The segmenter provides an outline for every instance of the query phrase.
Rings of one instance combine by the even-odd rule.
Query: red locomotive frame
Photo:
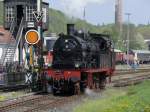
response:
[[[94,73],[103,73],[107,74],[108,77],[109,75],[110,79],[112,75],[115,70],[115,68],[101,68],[103,69],[99,68],[101,69],[89,69],[85,70],[87,69],[79,70],[60,70],[48,69],[46,70],[48,74],[48,76],[53,78],[59,80],[62,78],[66,79],[66,80],[72,77],[75,77],[80,79],[81,77],[81,73],[83,72],[88,74],[88,76],[89,76]]]
[[[108,77],[109,78],[109,82],[111,82],[111,75],[112,77],[114,70],[115,72],[115,68],[114,66],[111,68],[105,68],[93,69],[89,69],[73,70],[61,70],[47,69],[46,71],[48,76],[56,80],[60,80],[62,79],[67,80],[73,77],[79,80],[80,82],[81,80],[81,75],[82,73],[86,73],[87,75],[87,79],[86,81],[87,87],[93,89],[91,88],[95,88],[94,86],[94,82],[93,77],[94,73],[99,73],[99,77],[104,76],[104,77]],[[106,83],[106,81],[104,78],[104,82]],[[104,85],[103,85],[101,86],[106,86]]]

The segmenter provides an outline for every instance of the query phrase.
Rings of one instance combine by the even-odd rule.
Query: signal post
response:
[[[40,44],[39,48],[40,46],[39,54],[39,58],[38,56],[39,60],[38,58],[39,62],[39,64],[38,62],[40,70],[41,71],[42,70],[44,62],[42,61],[44,61],[43,54],[43,35],[42,30],[43,32],[42,27],[42,15],[43,17],[42,13],[43,15],[42,10],[42,0],[37,0],[37,16],[39,16],[35,19],[37,19],[37,25],[38,23],[37,29],[39,34],[40,40]]]
[[[45,77],[43,75],[43,67],[44,63],[43,52],[43,44],[44,40],[43,35],[43,31],[46,31],[48,28],[48,6],[49,4],[45,2],[42,2],[42,0],[36,0],[37,4],[36,2],[36,7],[37,7],[32,13],[32,14],[35,18],[33,23],[32,25],[30,21],[29,28],[26,30],[28,30],[25,35],[25,39],[29,46],[30,56],[29,55],[30,59],[29,62],[30,70],[32,77],[32,83],[30,84],[38,86],[37,88],[40,88],[39,90],[41,90],[41,83],[43,79],[41,78]],[[38,66],[38,73],[35,69],[34,64],[34,53],[36,52],[38,59],[37,58]],[[34,48],[37,48],[37,51],[34,50]],[[37,80],[38,78],[38,82]],[[33,87],[32,89],[34,89]],[[37,84],[38,83],[40,84]]]
[[[44,61],[43,54],[43,45],[44,41],[43,36],[43,28],[42,30],[43,19],[42,4],[42,0],[37,0],[37,19],[36,17],[37,21],[37,25],[38,24],[37,28],[40,39],[39,46],[40,50],[39,48],[38,59],[39,73],[38,78],[39,82],[38,85],[38,89],[40,90],[43,89],[41,90],[46,91],[46,84],[43,85],[42,83],[43,77],[45,79],[44,73],[43,70]]]

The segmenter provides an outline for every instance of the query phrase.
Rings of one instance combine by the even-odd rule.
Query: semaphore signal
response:
[[[35,30],[29,30],[25,35],[25,39],[28,44],[32,44],[33,45],[38,43],[40,39],[39,33]]]

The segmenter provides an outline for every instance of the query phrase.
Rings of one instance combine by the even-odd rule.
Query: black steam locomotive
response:
[[[96,34],[92,33],[86,33],[78,31],[78,32],[74,29],[74,25],[72,24],[68,24],[67,30],[68,34],[66,35],[62,34],[61,33],[59,38],[56,42],[54,46],[53,56],[54,56],[52,67],[55,69],[92,69],[106,67],[111,67],[112,65],[113,58],[111,53],[113,53],[109,51],[113,50],[112,43],[109,37],[109,35]]]
[[[53,51],[52,53],[53,55],[52,68],[45,69],[46,77],[47,81],[43,81],[43,85],[47,85],[47,87],[51,87],[53,91],[54,95],[56,93],[62,93],[77,94],[85,90],[85,88],[101,88],[105,87],[107,76],[110,80],[115,68],[115,56],[112,43],[110,38],[109,35],[98,34],[80,31],[75,30],[74,25],[72,24],[68,24],[67,30],[68,34],[60,34],[53,47]],[[47,82],[47,84],[44,83]]]

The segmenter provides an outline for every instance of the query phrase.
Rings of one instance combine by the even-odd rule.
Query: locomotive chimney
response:
[[[74,35],[75,30],[74,25],[75,24],[67,24],[67,34],[70,35]]]

